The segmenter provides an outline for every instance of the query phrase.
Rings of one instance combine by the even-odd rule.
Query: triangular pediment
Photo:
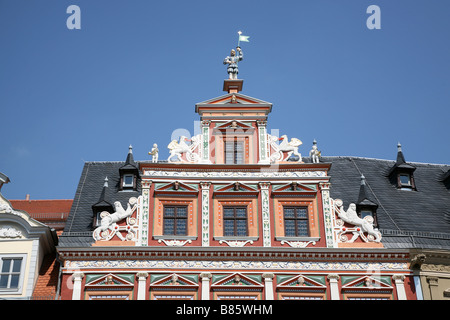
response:
[[[324,276],[307,276],[303,275],[291,276],[288,275],[284,276],[278,276],[280,282],[277,286],[277,288],[282,289],[291,289],[291,290],[295,289],[302,290],[300,289],[310,290],[314,289],[319,290],[324,290],[327,288],[325,282]]]
[[[226,121],[228,122],[218,124],[215,128],[215,130],[224,130],[228,129],[245,130],[243,131],[249,130],[253,130],[254,128],[250,125],[246,123],[242,122],[238,120],[229,120],[231,121]]]
[[[197,103],[196,106],[215,105],[233,104],[246,105],[256,104],[257,105],[272,105],[271,103],[252,97],[248,96],[238,93],[229,93],[224,95],[214,98],[201,102]]]
[[[273,191],[276,192],[313,192],[315,193],[317,191],[315,186],[313,185],[308,185],[302,184],[295,182],[291,183],[282,185],[277,185],[273,187]]]
[[[176,181],[166,184],[156,184],[155,187],[155,191],[178,191],[182,192],[183,191],[196,192],[199,190],[198,189],[191,185],[183,183],[178,181]]]
[[[261,280],[259,275],[255,276],[255,277],[244,275],[240,273],[235,273],[227,275],[214,275],[213,280],[212,287],[246,287],[250,286],[257,287],[263,287]]]
[[[228,192],[232,191],[239,192],[256,192],[258,191],[255,186],[251,185],[244,184],[240,182],[235,182],[230,184],[222,186],[218,185],[219,186],[215,186],[215,192]]]
[[[172,286],[197,287],[198,283],[197,279],[193,279],[192,277],[197,277],[193,275],[187,276],[173,273],[173,274],[164,275],[156,276],[151,278],[152,283],[151,284],[152,287],[174,287]]]
[[[377,275],[373,276],[368,275],[364,276],[353,276],[355,277],[347,276],[342,276],[342,290],[349,289],[393,289],[391,285],[390,277],[377,276]]]
[[[86,287],[103,287],[108,286],[121,287],[125,287],[134,286],[134,274],[130,274],[118,275],[110,273],[103,275],[91,275],[87,276],[86,283]]]

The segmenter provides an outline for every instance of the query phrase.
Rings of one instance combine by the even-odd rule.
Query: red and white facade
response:
[[[410,258],[408,250],[384,248],[381,236],[369,219],[359,225],[348,221],[338,199],[332,199],[330,195],[330,163],[304,163],[298,151],[299,139],[271,136],[267,131],[268,116],[273,104],[241,94],[242,80],[225,80],[224,87],[225,95],[196,104],[196,112],[200,115],[201,133],[189,139],[182,138],[170,144],[171,157],[168,162],[139,162],[141,191],[139,197],[130,197],[126,217],[110,224],[108,229],[93,231],[95,243],[88,247],[58,247],[58,253],[62,263],[61,298],[68,300],[113,299],[148,300],[186,299],[191,300],[287,300],[320,299],[326,300],[371,299],[415,300],[416,296],[413,273],[409,265]]]

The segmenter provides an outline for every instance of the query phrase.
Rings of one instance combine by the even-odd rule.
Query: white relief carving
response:
[[[0,229],[0,238],[13,238],[22,237],[22,235],[21,231],[11,226],[5,226]]]
[[[265,270],[269,269],[288,270],[342,270],[357,271],[376,270],[391,271],[408,270],[408,263],[404,262],[330,262],[288,261],[247,261],[199,260],[148,260],[139,259],[135,260],[65,260],[65,267],[73,269],[100,268],[117,268],[121,267],[138,268],[175,268],[196,269],[200,268],[213,269],[248,269]]]
[[[170,240],[160,239],[159,238],[158,243],[160,243],[162,242],[168,246],[175,246],[179,247],[183,246],[187,243],[192,243],[192,241],[190,240],[183,241],[181,240]]]
[[[11,206],[6,203],[0,203],[0,212],[5,211],[3,212],[9,213],[13,213],[13,208],[12,210]]]
[[[177,162],[171,159],[177,155],[178,161],[185,162],[192,162],[197,163],[200,159],[199,153],[194,153],[194,150],[200,145],[201,141],[201,134],[195,136],[190,139],[184,136],[180,136],[179,143],[175,140],[171,141],[168,146],[170,153],[168,158],[168,162]],[[186,154],[187,161],[182,158],[182,154]],[[185,141],[190,141],[192,142],[189,146]]]
[[[308,246],[310,244],[314,245],[317,243],[314,241],[290,241],[282,240],[280,245],[287,244],[292,247],[297,248],[304,248]]]
[[[129,241],[133,240],[137,238],[137,231],[138,227],[136,219],[131,217],[132,213],[136,210],[137,198],[133,197],[129,199],[126,210],[124,209],[119,201],[114,202],[115,212],[111,214],[107,211],[103,211],[100,215],[101,219],[101,225],[93,231],[93,238],[97,241],[101,240],[106,241],[112,239],[116,235],[120,240],[125,241]],[[124,219],[126,219],[126,226],[120,226],[116,223]],[[126,230],[127,234],[124,238],[121,232]]]
[[[270,145],[274,150],[270,156],[270,161],[273,162],[286,161],[293,154],[299,157],[298,162],[302,162],[302,155],[298,152],[298,148],[302,143],[302,141],[296,138],[292,138],[289,142],[287,135],[284,135],[279,138],[275,136],[269,135],[268,134],[268,138]],[[281,140],[282,141],[278,146],[277,141]],[[287,152],[287,156],[284,158],[284,152]]]
[[[166,177],[171,178],[175,177],[198,178],[200,179],[205,178],[235,178],[233,177],[242,178],[299,178],[308,177],[312,178],[318,177],[316,178],[326,177],[326,171],[260,171],[252,172],[226,171],[212,172],[190,171],[173,171],[151,170],[144,170],[144,176],[149,177]]]
[[[356,205],[353,203],[351,203],[346,212],[343,208],[343,201],[339,199],[335,199],[333,203],[334,210],[340,219],[336,219],[335,226],[335,230],[337,233],[337,237],[341,242],[345,242],[352,243],[360,236],[364,242],[381,242],[381,232],[379,232],[377,228],[374,228],[373,224],[374,220],[371,216],[367,216],[363,219],[358,216],[356,210]],[[345,233],[352,233],[353,235],[351,239],[349,240]],[[355,227],[345,227],[343,222],[353,225]],[[364,233],[368,233],[367,237]]]
[[[253,244],[253,241],[251,240],[241,241],[237,241],[239,240],[233,241],[221,240],[220,239],[219,244],[226,243],[228,246],[233,247],[243,247],[248,243]]]

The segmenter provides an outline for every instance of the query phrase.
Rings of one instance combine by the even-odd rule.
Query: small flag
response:
[[[239,35],[239,41],[248,42],[249,42],[248,37],[249,39],[249,36],[241,35]]]

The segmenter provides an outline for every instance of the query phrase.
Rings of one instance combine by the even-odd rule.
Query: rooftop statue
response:
[[[238,51],[238,55],[236,55],[236,52],[233,48],[231,51],[230,56],[228,56],[224,59],[223,64],[228,64],[227,71],[230,79],[234,80],[237,79],[238,69],[238,62],[242,60],[243,60],[243,53],[241,48],[237,46],[236,50]]]
[[[234,80],[237,79],[238,69],[238,62],[242,60],[243,60],[243,53],[241,48],[240,47],[240,43],[241,41],[245,42],[249,42],[248,38],[250,37],[248,36],[242,35],[242,31],[238,31],[239,38],[238,39],[238,43],[236,49],[236,50],[232,49],[230,55],[231,56],[228,56],[224,59],[223,64],[227,64],[228,65],[227,70],[229,77],[230,80]]]

